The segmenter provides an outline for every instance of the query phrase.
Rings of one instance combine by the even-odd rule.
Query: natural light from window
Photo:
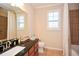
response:
[[[55,29],[59,28],[59,12],[57,11],[53,11],[55,12],[49,12],[48,15],[48,27],[51,28]]]
[[[23,30],[24,28],[24,16],[18,16],[17,19],[17,29],[19,30]]]

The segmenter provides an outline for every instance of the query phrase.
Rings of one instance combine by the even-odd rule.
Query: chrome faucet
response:
[[[8,40],[6,45],[8,46],[5,47],[10,48],[10,46],[11,42],[9,41]]]

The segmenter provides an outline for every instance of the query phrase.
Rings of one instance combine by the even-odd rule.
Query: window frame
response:
[[[50,30],[60,30],[61,28],[61,9],[52,9],[54,10],[49,10],[47,13],[47,29]],[[48,22],[49,24],[49,19],[48,21],[49,17],[49,13],[51,13],[52,12],[59,12],[59,15],[58,26],[59,24],[58,28],[51,27],[50,29]]]

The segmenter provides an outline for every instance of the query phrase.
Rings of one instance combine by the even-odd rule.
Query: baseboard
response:
[[[53,50],[59,50],[63,51],[63,49],[58,48],[46,47],[45,48]]]

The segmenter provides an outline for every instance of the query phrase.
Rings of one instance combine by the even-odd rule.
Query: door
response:
[[[79,45],[79,10],[70,10],[70,25],[71,37],[71,43],[75,45]]]

